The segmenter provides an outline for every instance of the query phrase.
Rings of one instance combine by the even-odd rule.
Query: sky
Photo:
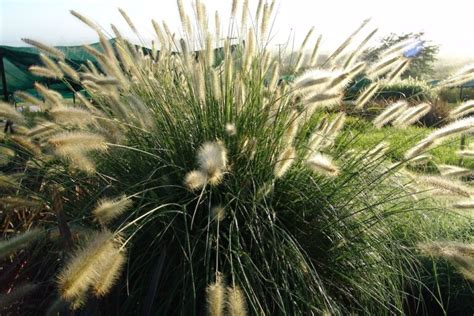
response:
[[[277,5],[276,19],[273,25],[271,46],[276,46],[283,43],[300,43],[308,30],[314,25],[316,34],[323,34],[322,49],[328,51],[335,48],[340,43],[367,18],[372,18],[367,31],[378,28],[376,40],[391,32],[398,34],[412,32],[425,32],[425,38],[440,46],[440,57],[474,58],[474,30],[471,23],[474,6],[474,0],[399,0],[395,1],[369,0],[330,0],[326,1],[310,0],[278,0]],[[0,0],[0,45],[23,46],[21,38],[30,38],[42,41],[51,45],[72,45],[96,42],[98,36],[70,14],[69,10],[73,9],[93,20],[106,29],[110,31],[110,23],[117,25],[121,31],[127,28],[117,9],[122,8],[128,13],[145,39],[152,39],[153,33],[150,22],[152,18],[158,21],[165,20],[173,30],[179,32],[179,16],[175,0],[14,0]],[[231,0],[203,0],[211,17],[217,9],[224,21],[228,22]],[[183,0],[185,7],[191,10],[192,0]],[[255,8],[258,0],[250,0],[250,9]],[[123,32],[127,35],[133,37],[131,33]]]

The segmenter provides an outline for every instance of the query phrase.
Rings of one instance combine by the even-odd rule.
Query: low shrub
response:
[[[273,5],[261,3],[255,22],[259,28],[243,27],[238,46],[230,44],[231,32],[225,40],[220,63],[216,64],[214,42],[222,37],[220,29],[210,32],[203,3],[196,3],[197,24],[191,22],[178,1],[185,39],[177,40],[167,27],[153,22],[161,48],[146,53],[130,43],[114,28],[116,40],[112,46],[98,26],[78,13],[72,13],[99,33],[103,50],[88,49],[99,61],[100,69],[90,65],[76,76],[91,98],[76,94],[81,106],[69,107],[58,93],[39,87],[48,107],[48,121],[39,121],[21,137],[6,135],[1,147],[25,152],[14,161],[19,172],[4,175],[0,198],[5,232],[12,239],[1,241],[5,263],[16,275],[5,284],[9,303],[0,308],[25,314],[48,310],[53,314],[73,308],[85,314],[168,315],[221,315],[230,309],[241,314],[295,315],[314,314],[403,314],[407,299],[407,285],[419,282],[417,244],[431,241],[420,227],[403,229],[394,222],[422,208],[438,209],[437,204],[426,199],[423,182],[415,192],[410,185],[414,177],[405,170],[406,161],[392,161],[404,154],[384,153],[384,144],[357,145],[365,131],[354,128],[354,121],[345,127],[346,113],[327,113],[341,103],[345,86],[364,70],[379,79],[380,67],[357,62],[358,51],[345,55],[339,50],[317,65],[317,43],[308,65],[312,70],[281,83],[278,59],[270,53],[262,39],[267,38]],[[69,74],[60,71],[61,52],[31,40],[26,40],[52,56],[40,70],[46,75],[63,78]],[[15,238],[17,231],[42,226],[48,235],[34,251],[23,251],[31,245],[23,235]],[[376,79],[356,98],[356,110],[369,105],[381,81]],[[394,71],[405,65],[402,47],[390,53],[399,57],[385,70]],[[28,304],[19,305],[20,281],[30,284]],[[291,68],[298,74],[310,31]],[[1,103],[2,114],[23,121],[23,117]],[[400,124],[410,125],[413,118],[405,112]],[[127,13],[120,11],[133,32],[137,32]],[[18,214],[18,222],[11,220],[10,214]]]

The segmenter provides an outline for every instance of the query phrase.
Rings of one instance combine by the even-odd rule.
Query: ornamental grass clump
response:
[[[71,13],[97,32],[102,48],[85,48],[96,58],[73,72],[65,66],[68,61],[60,51],[31,40],[26,41],[50,56],[43,67],[83,88],[87,93],[75,91],[79,106],[67,107],[61,95],[40,84],[35,87],[43,97],[53,123],[39,122],[24,138],[36,149],[27,151],[17,163],[24,170],[21,195],[38,202],[47,219],[41,222],[50,229],[58,227],[61,241],[54,245],[62,250],[33,258],[43,265],[55,263],[34,281],[56,280],[56,291],[44,292],[41,308],[46,309],[59,297],[69,308],[89,310],[99,298],[105,315],[113,305],[124,314],[158,315],[243,314],[379,314],[402,313],[406,297],[405,283],[417,277],[410,268],[416,264],[411,250],[398,239],[393,223],[388,218],[413,211],[417,205],[405,174],[398,173],[385,154],[386,145],[351,152],[352,132],[345,129],[346,114],[338,112],[347,86],[361,73],[367,72],[375,81],[358,99],[357,107],[363,108],[378,91],[382,74],[394,80],[405,66],[402,47],[388,49],[381,62],[368,65],[358,59],[374,31],[357,41],[368,20],[320,64],[317,59],[321,37],[317,38],[309,60],[299,57],[291,67],[296,78],[292,83],[281,80],[284,68],[265,42],[272,30],[275,3],[259,2],[256,13],[251,15],[246,1],[242,7],[233,2],[230,24],[226,29],[217,12],[213,31],[209,28],[206,7],[198,0],[191,16],[178,0],[182,28],[174,32],[166,23],[152,22],[159,48],[144,49],[128,42],[116,26],[112,26],[114,41],[109,43],[103,30],[93,22],[76,12]],[[465,188],[432,181],[438,186],[466,197]],[[132,32],[141,37],[132,19],[121,9],[121,14]],[[313,41],[311,31],[296,56],[303,56],[303,49]],[[353,53],[348,50],[352,43],[357,47]],[[411,124],[418,111],[407,119]],[[229,30],[222,41],[223,29]]]

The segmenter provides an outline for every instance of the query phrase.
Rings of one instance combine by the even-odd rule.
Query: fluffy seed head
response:
[[[23,123],[24,119],[22,115],[18,112],[16,110],[12,105],[2,102],[0,102],[0,117],[8,119],[14,122],[15,123]]]
[[[55,149],[56,153],[62,156],[66,157],[70,154],[79,153],[87,153],[91,151],[103,151],[107,149],[107,145],[104,137],[100,135],[87,132],[67,132],[58,134],[51,137],[48,141]]]
[[[58,284],[59,292],[62,298],[69,301],[73,301],[78,298],[82,297],[97,277],[100,270],[103,265],[108,262],[109,258],[114,255],[116,251],[113,239],[113,234],[106,230],[93,234],[89,239],[85,247],[77,250],[72,256],[69,261],[58,275]]]
[[[201,170],[211,176],[216,173],[224,171],[226,167],[227,163],[227,152],[225,148],[222,143],[218,142],[206,142],[199,148],[197,156],[198,163]]]
[[[69,108],[60,106],[55,108],[50,111],[50,113],[56,122],[64,124],[70,124],[74,125],[83,126],[93,122],[93,118],[91,113],[83,109],[77,108]]]
[[[213,207],[211,210],[211,216],[214,220],[215,219],[220,222],[221,221],[225,218],[226,212],[225,208],[223,206],[219,205],[220,206]]]
[[[235,124],[231,123],[227,123],[225,127],[225,131],[228,136],[235,136],[237,134],[237,130],[235,126]]]
[[[450,111],[449,116],[451,119],[455,120],[465,116],[473,113],[474,111],[474,100],[470,100],[461,104],[452,110]]]
[[[92,212],[98,221],[103,224],[107,224],[108,223],[115,218],[131,207],[134,203],[128,198],[124,196],[115,199],[108,199],[106,198],[99,201],[96,208]]]
[[[436,176],[420,176],[415,179],[415,181],[421,184],[427,185],[440,190],[451,193],[455,195],[466,197],[471,197],[471,189],[465,185],[459,182],[451,180]]]
[[[322,153],[316,153],[306,162],[307,166],[313,171],[318,174],[320,174],[331,177],[337,176],[339,174],[339,170],[336,165],[332,162],[332,160],[329,156],[321,154]]]
[[[461,167],[449,165],[437,165],[437,167],[440,172],[442,176],[451,177],[462,177],[472,175],[474,171],[470,169]]]
[[[380,128],[394,120],[397,116],[398,117],[401,112],[404,112],[407,107],[407,102],[405,101],[399,101],[387,107],[381,114],[379,114],[373,121],[373,123],[376,128]]]
[[[222,283],[222,280],[220,276],[217,275],[216,282],[208,286],[206,290],[207,296],[207,302],[208,312],[210,316],[222,316],[224,311],[225,295],[225,289]]]
[[[24,38],[23,37],[22,41],[35,47],[42,51],[55,57],[61,60],[64,60],[65,56],[63,52],[56,48],[46,45],[35,40]]]
[[[110,256],[98,270],[98,274],[93,281],[92,286],[94,293],[97,297],[102,297],[109,293],[113,286],[119,278],[124,266],[126,259],[125,252],[115,249],[115,253]]]
[[[0,258],[2,259],[8,255],[18,250],[27,246],[27,245],[43,236],[44,236],[44,231],[40,229],[35,228],[11,238],[7,240],[0,241]]]
[[[452,207],[459,209],[474,209],[474,200],[463,200],[465,201],[460,201],[453,203]]]
[[[408,109],[403,113],[396,119],[392,122],[393,126],[398,127],[405,127],[410,125],[414,123],[427,114],[431,109],[431,105],[427,103],[423,103]]]
[[[291,146],[291,147],[286,148],[279,156],[274,168],[274,174],[276,178],[280,178],[284,176],[285,174],[289,169],[296,158],[296,153],[295,148]]]
[[[187,188],[192,191],[200,189],[206,184],[208,180],[206,174],[205,175],[202,171],[196,170],[192,170],[194,171],[191,171],[186,174],[184,182]]]
[[[228,287],[227,290],[227,309],[230,316],[243,316],[247,315],[247,311],[245,299],[242,290],[237,286],[233,287]]]

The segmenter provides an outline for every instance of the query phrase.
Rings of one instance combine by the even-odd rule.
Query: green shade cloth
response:
[[[9,95],[18,90],[26,91],[36,95],[34,88],[34,83],[39,82],[46,85],[62,94],[65,97],[71,97],[72,93],[69,88],[64,82],[52,79],[44,78],[35,76],[29,72],[28,68],[33,65],[42,65],[38,49],[34,47],[22,47],[0,46],[0,55],[3,59],[7,86],[7,90]],[[56,47],[65,54],[67,63],[76,70],[88,60],[96,64],[96,59],[81,46],[61,46]],[[102,52],[101,47],[99,43],[90,44],[90,46]],[[2,84],[0,84],[0,92],[3,97],[4,92]]]

